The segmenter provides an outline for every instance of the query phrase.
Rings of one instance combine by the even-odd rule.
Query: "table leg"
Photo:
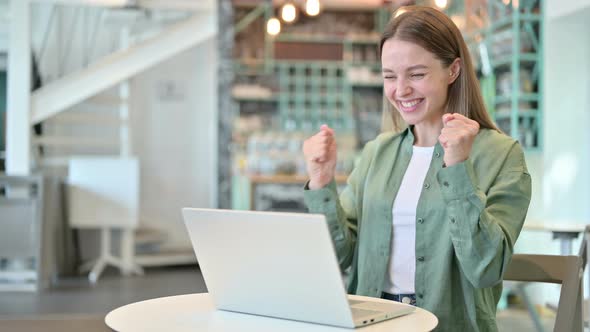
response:
[[[560,254],[563,255],[573,255],[576,253],[573,253],[572,249],[573,245],[572,244],[574,240],[578,237],[579,232],[553,231],[553,239],[559,239],[560,241]]]

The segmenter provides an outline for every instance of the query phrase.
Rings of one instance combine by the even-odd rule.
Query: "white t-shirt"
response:
[[[391,243],[391,252],[388,270],[387,269],[383,290],[392,294],[410,294],[415,292],[415,286],[414,282],[416,265],[415,250],[415,233],[416,211],[423,184],[431,162],[434,149],[434,147],[420,147],[414,146],[412,156],[403,178],[392,208],[393,216],[393,237]]]

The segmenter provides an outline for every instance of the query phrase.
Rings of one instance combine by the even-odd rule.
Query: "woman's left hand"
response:
[[[470,154],[473,142],[479,131],[479,123],[460,114],[457,113],[447,114],[442,115],[443,125],[444,126],[438,139],[444,150],[444,162],[447,167],[460,163],[468,159]]]

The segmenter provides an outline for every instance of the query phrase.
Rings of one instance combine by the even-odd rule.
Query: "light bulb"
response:
[[[281,17],[283,21],[289,23],[293,22],[296,18],[297,14],[297,10],[295,6],[291,3],[287,3],[282,7],[281,12]]]
[[[447,6],[448,5],[448,1],[446,0],[435,0],[435,4],[438,8],[443,9],[445,9]]]
[[[320,4],[319,0],[307,0],[306,3],[306,11],[307,15],[311,16],[315,16],[319,14],[320,12]]]
[[[279,20],[277,18],[273,17],[269,19],[266,26],[267,32],[269,34],[273,36],[274,36],[280,33],[281,29],[281,24]]]

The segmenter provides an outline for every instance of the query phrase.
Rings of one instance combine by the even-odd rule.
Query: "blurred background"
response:
[[[431,6],[445,12],[460,29],[470,49],[488,111],[499,127],[522,144],[533,181],[533,197],[525,225],[514,251],[519,253],[568,255],[578,253],[584,227],[590,223],[590,174],[584,171],[590,160],[590,80],[590,0],[391,0],[42,0],[32,1],[0,0],[0,273],[0,325],[31,331],[38,325],[64,331],[63,321],[102,331],[104,314],[121,305],[153,297],[206,291],[181,215],[181,207],[200,207],[303,212],[302,186],[306,180],[301,143],[326,123],[336,130],[338,146],[337,182],[343,186],[364,144],[379,134],[384,104],[378,47],[380,32],[398,7],[415,4]],[[507,284],[498,309],[501,331],[552,330],[560,285],[526,284],[526,294]]]

